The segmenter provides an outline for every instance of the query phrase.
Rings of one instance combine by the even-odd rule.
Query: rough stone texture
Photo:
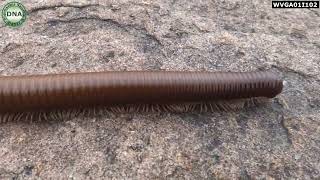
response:
[[[27,123],[8,123],[0,125],[0,179],[27,179],[55,177],[82,179],[88,178],[141,179],[166,178],[196,179],[232,178],[277,179],[297,178],[302,179],[320,179],[320,26],[319,9],[271,9],[271,2],[264,1],[224,0],[168,0],[148,1],[128,0],[106,1],[65,1],[44,0],[40,1],[23,1],[29,12],[28,20],[23,27],[15,29],[6,28],[1,20],[0,27],[0,75],[53,73],[64,72],[117,70],[161,70],[242,71],[261,69],[270,69],[281,74],[287,82],[284,92],[272,101],[270,105],[236,112],[221,112],[202,114],[134,114],[90,116],[64,120],[59,122]],[[1,7],[6,2],[0,1]]]

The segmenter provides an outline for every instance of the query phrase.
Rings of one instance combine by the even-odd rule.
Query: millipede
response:
[[[283,83],[281,79],[277,74],[270,71],[234,72],[187,72],[165,71],[130,71],[120,72],[113,71],[109,72],[92,72],[38,75],[14,76],[0,76],[0,121],[2,122],[32,119],[49,119],[49,117],[56,119],[59,114],[73,114],[73,112],[83,112],[91,108],[95,109],[97,108],[115,112],[166,111],[203,111],[226,110],[242,107],[255,102],[259,99],[267,99],[272,98],[281,93],[283,87]]]

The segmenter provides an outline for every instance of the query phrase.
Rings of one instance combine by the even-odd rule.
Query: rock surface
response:
[[[221,112],[201,114],[132,114],[79,117],[58,122],[28,123],[8,123],[0,125],[0,179],[16,179],[53,178],[98,179],[107,178],[122,179],[126,178],[141,179],[168,178],[195,179],[233,178],[250,179],[285,179],[289,178],[308,179],[320,179],[320,13],[319,9],[271,9],[271,2],[262,1],[228,0],[170,0],[146,1],[132,0],[104,1],[66,1],[44,0],[42,1],[22,1],[29,13],[27,21],[22,27],[14,29],[5,27],[2,20],[0,26],[0,74],[2,75],[114,70],[179,70],[220,71],[246,71],[260,69],[270,69],[282,75],[286,82],[284,92],[276,98],[266,107],[256,108],[235,112]],[[1,7],[6,3],[1,1]]]

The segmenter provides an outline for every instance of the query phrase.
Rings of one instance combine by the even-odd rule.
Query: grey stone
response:
[[[74,178],[79,179],[153,179],[157,178],[200,179],[273,179],[320,179],[320,104],[320,26],[319,9],[271,9],[271,2],[265,1],[198,0],[140,1],[136,0],[102,1],[57,1],[51,0],[35,1],[23,1],[29,13],[26,23],[20,28],[12,29],[0,24],[0,75],[6,75],[115,70],[246,71],[261,69],[271,69],[283,76],[286,82],[284,92],[277,97],[266,107],[247,109],[237,112],[221,112],[201,114],[146,114],[114,115],[106,114],[98,116],[81,117],[55,122],[32,123],[13,122],[0,125],[0,179]],[[0,5],[3,6],[5,2],[1,0]]]

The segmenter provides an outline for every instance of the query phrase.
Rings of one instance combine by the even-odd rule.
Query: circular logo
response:
[[[10,27],[18,27],[22,25],[26,20],[27,13],[26,9],[21,3],[13,1],[13,2],[6,3],[2,10],[2,18],[5,24]]]

